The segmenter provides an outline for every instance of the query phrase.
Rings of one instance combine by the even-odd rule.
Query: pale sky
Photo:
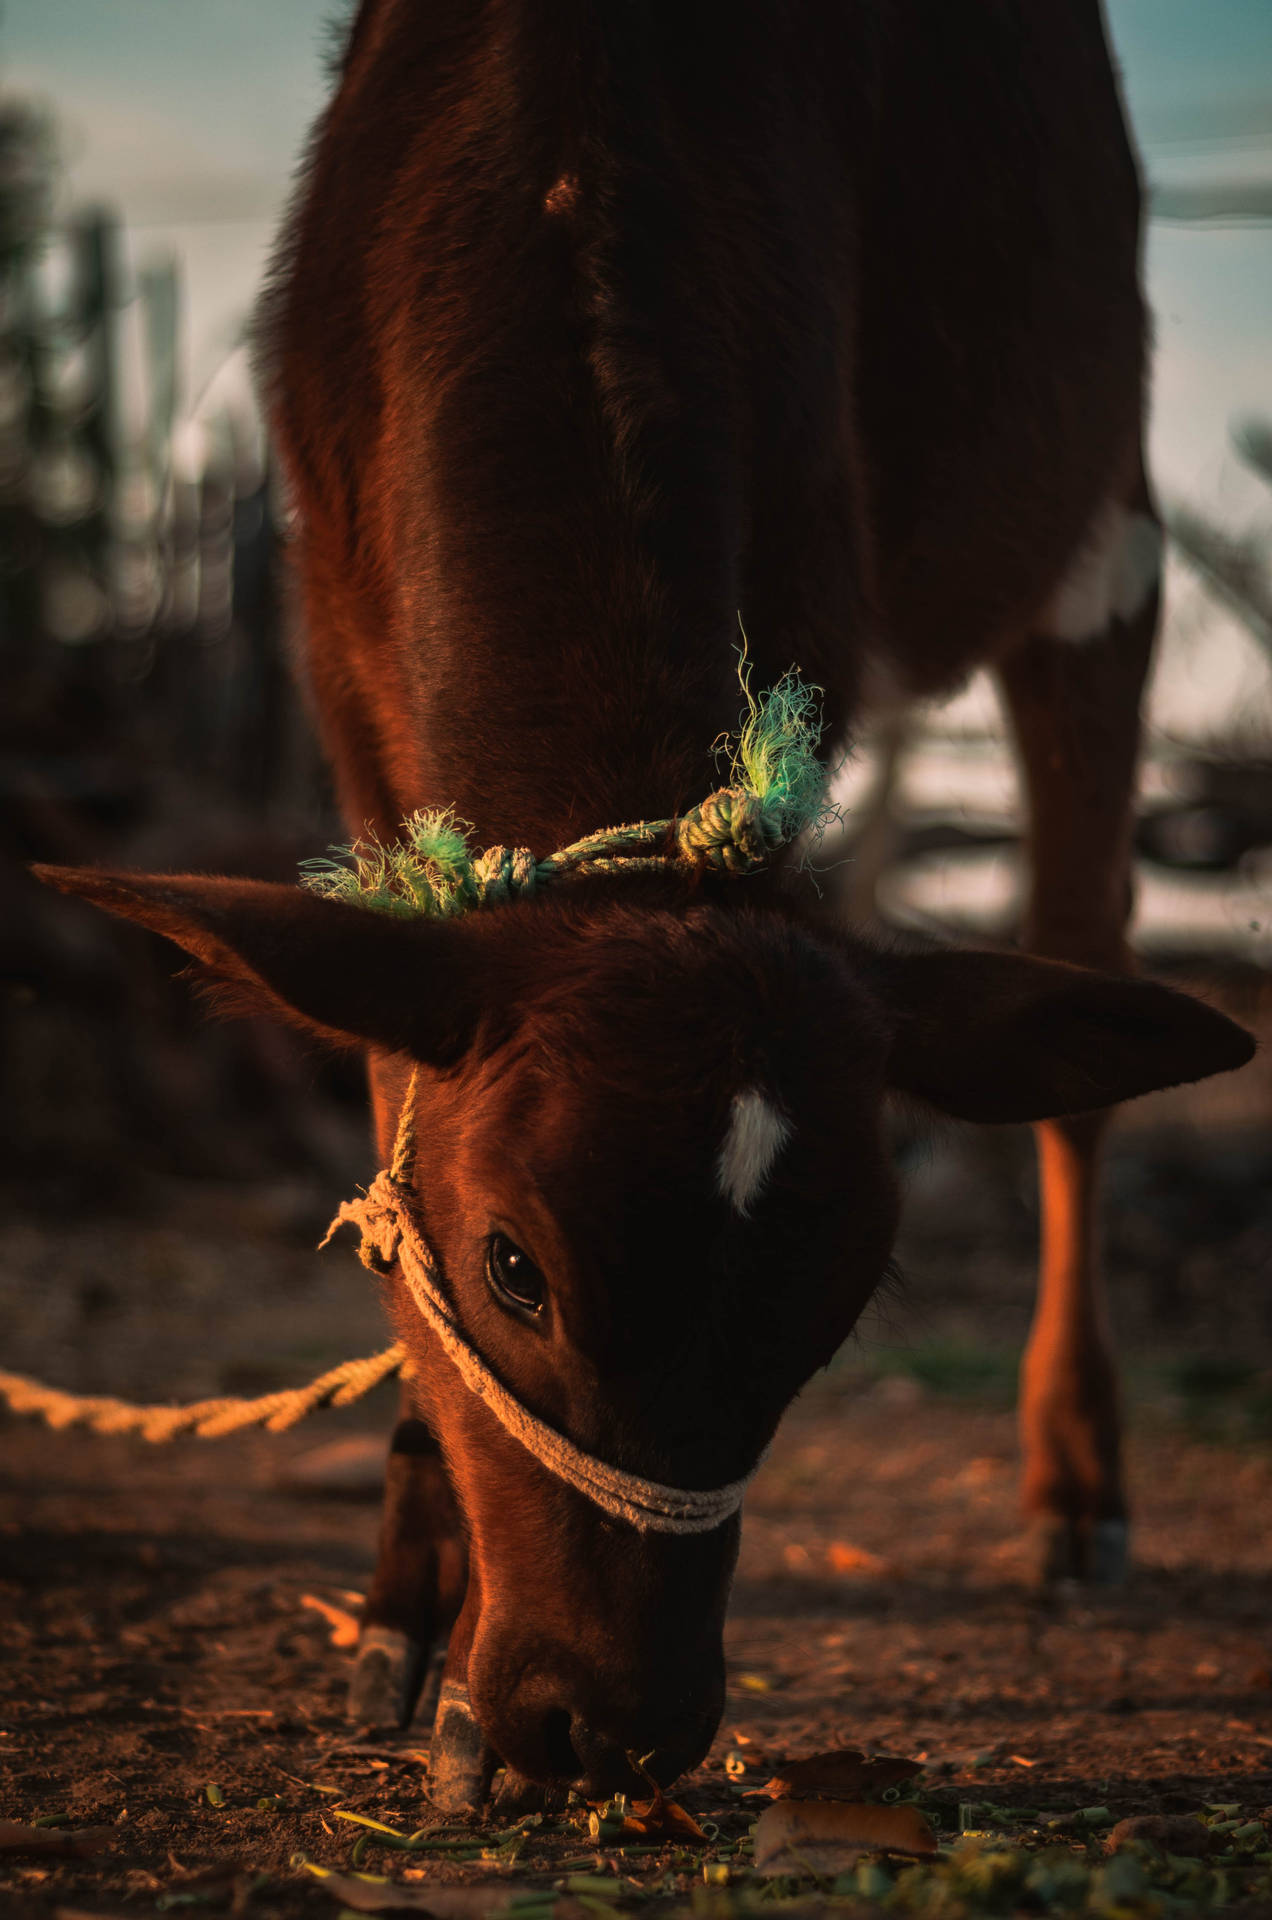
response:
[[[179,254],[185,285],[189,393],[202,386],[234,340],[253,296],[301,142],[323,95],[322,47],[334,0],[5,0],[0,21],[0,81],[7,90],[43,95],[59,113],[73,199],[100,199],[121,209],[132,263],[169,248]],[[1247,486],[1226,448],[1230,419],[1246,409],[1272,413],[1272,222],[1203,225],[1153,221],[1148,248],[1148,276],[1158,341],[1152,445],[1155,469],[1166,492],[1190,492],[1240,513]],[[1109,15],[1132,116],[1152,178],[1170,186],[1257,181],[1272,184],[1272,0],[1109,0]]]

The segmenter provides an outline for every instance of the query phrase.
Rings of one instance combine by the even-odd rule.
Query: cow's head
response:
[[[1004,954],[893,954],[798,928],[777,915],[724,910],[584,883],[556,897],[439,922],[400,920],[282,886],[236,880],[42,870],[45,879],[170,936],[216,978],[328,1038],[369,1044],[389,1121],[419,1062],[412,1190],[419,1218],[466,1336],[524,1403],[590,1453],[665,1484],[708,1489],[739,1478],[753,1466],[794,1393],[833,1355],[885,1271],[898,1205],[884,1128],[885,1095],[895,1088],[968,1120],[1016,1121],[1082,1111],[1243,1063],[1251,1041],[1221,1014],[1166,988]],[[714,1734],[723,1703],[722,1622],[737,1542],[737,1520],[691,1537],[639,1531],[604,1514],[527,1454],[468,1388],[396,1287],[391,1310],[412,1353],[422,1409],[443,1444],[470,1533],[472,1578],[460,1627],[471,1699],[490,1745],[525,1775],[609,1790],[631,1782],[626,1755],[643,1754],[664,1781],[699,1760]]]

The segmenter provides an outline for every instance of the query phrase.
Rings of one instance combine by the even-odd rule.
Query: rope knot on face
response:
[[[737,785],[715,791],[676,823],[676,845],[682,857],[718,871],[744,875],[767,866],[785,839],[782,819],[757,795]]]
[[[474,857],[472,868],[472,881],[477,905],[492,905],[532,896],[537,889],[539,877],[537,860],[530,849],[519,847],[492,846]]]
[[[402,1235],[400,1220],[400,1190],[392,1172],[383,1168],[376,1176],[364,1197],[342,1203],[319,1245],[319,1250],[327,1246],[340,1226],[347,1224],[356,1225],[361,1235],[356,1254],[363,1265],[380,1278],[388,1277],[397,1258]]]
[[[836,810],[825,801],[825,771],[816,755],[822,726],[816,688],[805,687],[794,669],[758,699],[751,696],[746,670],[739,669],[747,710],[733,753],[731,784],[714,792],[680,818],[647,819],[597,830],[538,859],[529,848],[497,845],[477,852],[469,844],[470,829],[451,809],[418,810],[401,823],[401,839],[383,845],[371,829],[349,847],[331,849],[336,858],[302,862],[303,885],[323,896],[385,913],[435,919],[538,895],[570,877],[646,874],[691,866],[723,874],[748,875],[760,870]]]

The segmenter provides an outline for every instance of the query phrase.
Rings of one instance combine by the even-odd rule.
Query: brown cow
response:
[[[1014,722],[1031,799],[1033,882],[1023,956],[886,951],[826,925],[802,876],[597,878],[447,923],[410,922],[251,882],[76,873],[57,882],[170,934],[211,970],[322,1033],[367,1044],[382,1153],[418,1062],[411,1203],[465,1336],[525,1406],[603,1461],[690,1490],[733,1481],[751,1469],[794,1392],[837,1349],[886,1267],[898,1208],[883,1126],[889,1088],[969,1119],[1040,1121],[1046,1238],[1039,1312],[1024,1366],[1025,1501],[1052,1569],[1112,1573],[1125,1532],[1114,1384],[1092,1242],[1099,1108],[1244,1062],[1249,1037],[1201,1004],[1122,973],[1139,703],[1156,618],[1160,541],[1140,459],[1145,320],[1137,279],[1139,189],[1095,0],[760,0],[743,8],[710,0],[364,0],[313,147],[267,314],[272,413],[297,499],[308,674],[350,826],[390,838],[413,808],[455,806],[478,840],[550,851],[605,823],[679,815],[716,783],[707,748],[737,718],[736,621],[745,619],[760,686],[794,662],[824,687],[836,737],[887,688],[926,696],[992,663]],[[723,1705],[721,1626],[738,1537],[734,1518],[693,1535],[646,1531],[602,1511],[511,1438],[428,1332],[398,1276],[388,1306],[414,1357],[411,1415],[397,1431],[356,1704],[410,1706],[423,1648],[449,1625],[443,1798],[477,1789],[495,1753],[522,1776],[600,1791],[631,1784],[633,1752],[666,1781],[705,1753]]]

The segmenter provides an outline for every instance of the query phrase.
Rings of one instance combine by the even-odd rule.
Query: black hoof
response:
[[[1031,1518],[1026,1535],[1027,1568],[1030,1584],[1039,1590],[1048,1591],[1077,1578],[1077,1536],[1073,1524],[1061,1516],[1039,1515]]]
[[[1046,1591],[1071,1581],[1097,1587],[1115,1587],[1123,1584],[1127,1576],[1129,1531],[1126,1519],[1078,1520],[1056,1515],[1038,1515],[1030,1523],[1028,1538],[1028,1561],[1033,1584]]]
[[[1090,1524],[1086,1539],[1086,1578],[1093,1586],[1118,1587],[1126,1582],[1129,1562],[1129,1527],[1124,1517],[1097,1521]]]
[[[488,1794],[496,1757],[486,1743],[470,1705],[466,1687],[455,1681],[443,1681],[430,1747],[430,1797],[435,1807],[448,1813],[480,1809]]]
[[[347,1696],[346,1714],[353,1723],[378,1727],[404,1727],[409,1724],[425,1675],[425,1648],[396,1629],[371,1624],[362,1630]]]

